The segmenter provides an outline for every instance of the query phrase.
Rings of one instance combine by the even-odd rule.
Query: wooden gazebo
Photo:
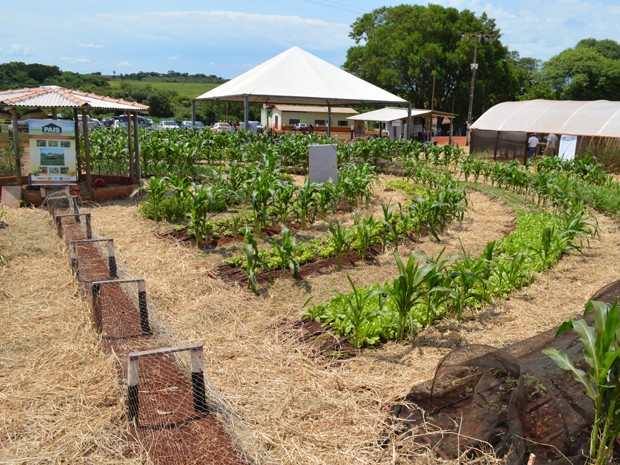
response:
[[[127,134],[127,140],[130,163],[130,178],[135,181],[139,180],[141,176],[138,126],[138,113],[148,113],[150,107],[138,103],[55,86],[44,86],[40,87],[0,91],[0,108],[11,113],[12,121],[12,132],[14,140],[17,184],[21,186],[23,182],[21,157],[19,147],[18,109],[51,108],[51,119],[57,119],[58,108],[73,108],[73,117],[75,128],[75,141],[77,164],[77,178],[79,183],[83,185],[88,196],[92,198],[91,157],[89,139],[88,117],[91,109],[105,110],[126,113],[128,117]],[[80,142],[80,124],[78,115],[81,115],[82,132],[84,139],[84,147]]]

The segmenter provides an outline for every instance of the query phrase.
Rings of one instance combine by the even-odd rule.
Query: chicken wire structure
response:
[[[92,239],[74,240],[70,241],[71,266],[76,275],[77,279],[79,283],[98,281],[115,278],[119,278],[113,239],[105,239]]]
[[[139,442],[149,454],[150,463],[159,465],[196,464],[239,465],[276,463],[260,445],[254,436],[228,408],[204,372],[201,345],[175,345],[175,339],[156,323],[153,331],[152,304],[147,298],[145,281],[141,279],[132,279],[117,260],[113,238],[95,238],[91,223],[90,213],[81,213],[77,199],[67,196],[49,198],[48,207],[59,234],[67,242],[71,257],[71,264],[79,284],[79,290],[90,303],[94,326],[102,336],[104,348],[113,351],[119,361],[119,372],[127,387],[127,415],[129,422],[128,436]],[[162,343],[168,348],[161,348]]]
[[[153,334],[150,327],[145,284],[141,279],[121,279],[117,280],[93,281],[90,286],[92,297],[93,320],[96,328],[104,338],[121,338]]]

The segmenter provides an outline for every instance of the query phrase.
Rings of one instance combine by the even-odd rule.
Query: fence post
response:
[[[95,327],[101,334],[102,330],[102,320],[100,304],[100,292],[101,288],[99,283],[94,283],[92,286],[92,300],[94,319]]]
[[[147,303],[146,296],[145,284],[143,280],[138,282],[138,302],[139,306],[140,326],[143,332],[149,334],[152,332],[149,323]]]
[[[114,278],[118,277],[117,270],[117,266],[115,256],[114,243],[112,239],[110,239],[107,244],[108,250],[109,273],[110,277]]]
[[[87,237],[88,239],[92,239],[92,230],[91,219],[91,215],[92,214],[88,213],[86,215],[86,231]]]
[[[139,407],[138,364],[138,357],[133,357],[130,353],[128,363],[128,372],[127,376],[128,392],[128,411],[129,421],[137,424],[139,419]]]
[[[207,413],[209,410],[206,401],[206,397],[204,377],[204,363],[202,353],[202,347],[200,347],[191,349],[191,363],[192,381],[194,405],[195,410],[202,413]]]

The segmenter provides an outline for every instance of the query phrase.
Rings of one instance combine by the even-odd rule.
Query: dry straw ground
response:
[[[397,443],[407,454],[378,446],[378,439],[386,428],[387,409],[392,401],[406,395],[414,385],[432,378],[437,361],[451,349],[467,343],[480,343],[501,347],[550,328],[564,320],[578,315],[589,297],[602,286],[618,278],[620,263],[620,229],[616,221],[599,215],[600,236],[583,255],[570,255],[548,273],[537,276],[535,282],[504,300],[498,300],[461,324],[446,320],[421,333],[414,343],[389,343],[379,348],[363,350],[349,360],[312,359],[310,349],[299,342],[293,324],[298,321],[308,296],[333,289],[348,290],[345,271],[313,276],[298,286],[290,279],[279,279],[259,298],[242,287],[231,287],[208,276],[210,271],[221,262],[226,250],[208,254],[156,236],[165,227],[142,218],[132,202],[91,207],[94,228],[101,236],[114,238],[117,256],[134,275],[145,279],[149,295],[158,310],[161,325],[178,341],[204,343],[206,372],[224,400],[274,459],[282,464],[367,465],[439,463],[438,459],[417,449],[402,437]],[[0,230],[0,242],[10,264],[0,269],[2,284],[0,322],[2,346],[0,357],[0,387],[3,405],[0,463],[92,463],[122,463],[124,429],[122,399],[113,361],[100,351],[99,343],[87,320],[85,303],[76,298],[76,289],[61,241],[55,237],[47,213],[24,209],[7,214],[8,229]],[[515,218],[508,206],[471,191],[469,211],[462,225],[450,226],[439,243],[428,239],[401,254],[414,251],[434,256],[445,246],[447,255],[460,252],[462,246],[472,254],[480,253],[487,242],[504,236]],[[392,279],[397,273],[390,252],[379,257],[379,265],[364,264],[346,271],[358,286]]]

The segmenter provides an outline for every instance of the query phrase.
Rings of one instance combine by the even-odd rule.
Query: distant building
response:
[[[275,105],[264,105],[261,112],[261,122],[267,131],[270,129],[281,131],[293,131],[295,125],[301,123],[305,123],[309,128],[311,125],[314,130],[325,131],[328,124],[328,106],[323,106],[277,104]],[[331,131],[349,131],[352,124],[347,118],[358,114],[357,110],[347,107],[331,107]]]

